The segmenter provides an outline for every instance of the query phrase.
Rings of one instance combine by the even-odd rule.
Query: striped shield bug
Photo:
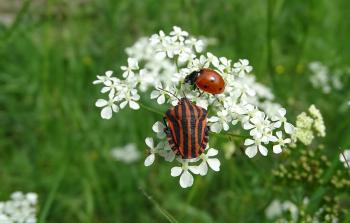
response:
[[[171,148],[175,154],[183,159],[190,159],[198,157],[205,150],[208,140],[207,112],[207,110],[190,102],[187,98],[181,98],[176,106],[172,107],[168,109],[163,120],[166,127],[165,126],[164,132],[166,133],[168,142]]]

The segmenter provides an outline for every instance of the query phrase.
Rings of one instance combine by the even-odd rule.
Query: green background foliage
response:
[[[95,76],[109,69],[119,72],[119,67],[126,64],[125,48],[131,45],[141,36],[148,36],[160,30],[170,31],[173,25],[177,25],[195,35],[216,38],[217,44],[207,49],[219,56],[225,56],[235,61],[240,58],[246,58],[250,60],[258,80],[273,89],[278,102],[287,108],[290,120],[295,121],[295,116],[313,103],[319,107],[324,115],[327,128],[327,138],[322,141],[331,159],[337,159],[340,148],[348,148],[350,144],[350,124],[349,109],[339,105],[350,98],[348,85],[341,91],[326,95],[310,87],[307,65],[310,61],[319,60],[333,68],[349,66],[350,50],[350,2],[346,0],[263,0],[202,1],[196,0],[164,1],[152,0],[87,0],[71,1],[67,0],[35,1],[18,1],[18,6],[14,12],[14,22],[8,25],[0,24],[0,198],[5,201],[13,190],[36,191],[40,198],[39,222],[165,222],[169,221],[190,222],[262,222],[266,207],[273,198],[300,200],[309,193],[303,189],[286,188],[275,192],[279,186],[271,173],[274,168],[285,161],[284,155],[248,159],[240,150],[230,159],[226,160],[221,152],[219,156],[222,164],[220,173],[211,172],[205,177],[196,177],[193,188],[183,189],[178,185],[178,179],[170,176],[170,165],[158,160],[149,168],[144,167],[142,161],[129,165],[114,161],[110,156],[110,148],[135,142],[145,158],[146,152],[145,137],[152,136],[151,126],[161,116],[144,110],[136,111],[123,110],[108,121],[102,120],[94,103],[100,96],[98,88],[92,85]],[[142,95],[142,102],[160,111],[167,110]],[[227,139],[213,136],[210,141],[218,150]],[[0,7],[13,4],[12,0],[5,0]]]

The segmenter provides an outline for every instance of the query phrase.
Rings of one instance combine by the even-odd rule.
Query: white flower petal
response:
[[[96,107],[103,107],[107,105],[108,103],[108,101],[103,99],[98,99],[95,104]]]
[[[122,101],[124,102],[120,103],[120,107],[121,109],[125,108],[125,107],[128,103],[128,101]]]
[[[175,158],[175,153],[171,150],[169,151],[168,151],[164,157],[165,160],[169,162],[172,162]]]
[[[113,71],[109,70],[105,72],[105,74],[107,77],[111,77],[111,76],[113,73]]]
[[[200,169],[198,167],[200,166],[188,166],[188,170],[194,174],[200,174]],[[191,162],[197,162],[194,160],[197,160],[198,162],[198,158],[194,158],[194,159],[188,161]]]
[[[254,128],[254,125],[250,124],[252,123],[247,122],[245,124],[244,122],[243,128],[246,130]]]
[[[153,99],[157,98],[160,94],[161,93],[157,90],[155,90],[151,92],[150,98]]]
[[[153,153],[151,154],[145,159],[144,164],[145,166],[149,166],[152,165],[155,159],[155,155]]]
[[[154,143],[153,138],[149,137],[148,136],[145,140],[146,145],[150,148],[153,149],[154,147]]]
[[[157,103],[160,104],[164,104],[165,100],[165,98],[164,94],[163,94],[159,96],[157,100]]]
[[[228,131],[229,129],[229,125],[225,122],[223,122],[223,127],[224,131]]]
[[[250,158],[254,157],[257,153],[257,146],[256,145],[248,147],[245,151],[245,154]]]
[[[175,177],[179,176],[182,172],[182,168],[180,167],[175,167],[171,168],[171,176]]]
[[[248,139],[245,140],[244,145],[246,146],[254,144],[256,142],[253,140],[248,138]]]
[[[268,141],[275,142],[278,140],[276,136],[271,135],[268,137]]]
[[[133,110],[138,110],[140,108],[139,104],[134,101],[130,101],[129,104],[130,108],[135,109]]]
[[[281,153],[282,151],[281,145],[274,145],[273,148],[273,152],[277,154]]]
[[[110,119],[112,116],[112,108],[109,106],[105,107],[101,110],[101,117],[104,119]]]
[[[101,93],[105,93],[111,90],[111,88],[109,87],[104,87],[101,89]]]
[[[119,107],[117,105],[113,104],[112,103],[112,107],[111,105],[113,112],[118,112],[119,111]]]
[[[214,156],[218,154],[218,150],[211,148],[210,148],[207,153],[206,155],[209,157]]]
[[[282,141],[286,144],[292,143],[290,142],[293,141],[289,138],[285,139]]]
[[[282,131],[278,131],[277,133],[276,131],[276,134],[278,138],[282,138]]]
[[[279,115],[282,117],[284,117],[286,114],[286,109],[284,108],[280,108],[278,111]]]
[[[208,118],[208,122],[218,122],[219,120],[219,118],[217,116],[213,116]]]
[[[294,133],[294,129],[295,129],[293,125],[287,122],[284,123],[284,128],[285,132],[289,134],[293,134]]]
[[[273,124],[275,128],[280,128],[282,124],[282,122],[280,121],[278,121],[274,123]]]
[[[200,174],[201,176],[205,176],[207,174],[208,170],[208,166],[206,162],[206,161],[203,160],[200,165],[196,167],[196,172],[193,173]]]
[[[268,151],[266,147],[262,145],[259,145],[258,147],[260,152],[263,156],[267,156]]]
[[[137,59],[133,58],[128,58],[128,66],[132,69],[138,69],[138,63]]]
[[[163,132],[165,126],[159,121],[158,121],[152,126],[152,130],[157,133]]]
[[[222,129],[222,125],[220,123],[216,122],[217,123],[213,123],[210,127],[210,129],[212,132],[219,133],[220,133]]]
[[[216,158],[211,158],[207,160],[207,162],[210,168],[214,170],[215,171],[219,171],[220,169],[220,164],[221,164],[219,160]]]
[[[192,175],[188,172],[190,171],[188,171],[187,170],[183,172],[180,178],[180,185],[182,188],[186,188],[192,186],[194,180]]]

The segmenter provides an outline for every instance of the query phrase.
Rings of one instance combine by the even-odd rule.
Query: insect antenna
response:
[[[216,101],[220,103],[220,100],[217,95],[212,95],[216,98],[215,99],[210,105],[213,105],[215,102]]]
[[[184,98],[188,99],[187,98],[184,91],[182,90],[181,90],[184,97]]]
[[[160,90],[165,92],[172,96],[173,96],[179,100],[180,102],[180,99],[173,93],[167,90],[160,88],[158,88],[156,87],[157,90]]]

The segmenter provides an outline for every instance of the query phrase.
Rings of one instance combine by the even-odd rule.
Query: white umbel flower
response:
[[[292,127],[285,117],[286,110],[279,110],[281,106],[273,102],[274,96],[269,88],[257,82],[255,77],[251,74],[252,68],[247,59],[241,59],[234,64],[229,58],[217,56],[208,52],[203,52],[210,40],[203,38],[198,39],[190,35],[179,27],[175,26],[170,33],[160,32],[149,37],[143,37],[132,46],[126,49],[128,56],[127,66],[120,67],[123,72],[120,79],[114,78],[111,71],[106,72],[105,76],[98,76],[94,84],[103,84],[102,93],[108,93],[110,99],[101,99],[96,104],[104,111],[100,113],[105,118],[112,118],[112,113],[127,106],[136,110],[141,108],[139,91],[156,100],[158,104],[162,104],[176,106],[179,102],[177,97],[185,97],[198,106],[207,109],[209,114],[216,114],[207,119],[208,125],[213,132],[229,131],[231,127],[240,123],[244,129],[249,131],[252,139],[245,140],[247,157],[253,157],[259,152],[264,156],[268,155],[267,145],[274,146],[274,152],[280,152],[289,141],[273,134],[284,129],[288,134],[292,132]],[[193,182],[192,174],[198,174],[205,175],[209,167],[216,171],[220,170],[220,162],[215,156],[218,150],[210,149],[199,157],[188,160],[174,152],[179,146],[175,136],[165,139],[164,126],[160,121],[151,127],[160,141],[156,147],[152,138],[147,138],[146,143],[150,148],[150,152],[145,161],[145,165],[149,166],[154,162],[156,153],[170,163],[176,158],[181,161],[182,167],[172,168],[172,176],[180,176],[180,186],[185,187],[191,186]],[[225,82],[225,88],[223,92],[217,95],[212,95],[195,88],[184,81],[188,75],[204,68],[215,70],[222,76]],[[198,118],[199,113],[194,110],[189,112]],[[160,107],[155,105],[143,106],[143,108]],[[194,128],[199,128],[200,122],[187,124],[198,125]],[[234,131],[243,131],[237,126]],[[179,115],[179,119],[183,119],[184,115]],[[172,92],[174,95],[168,94],[166,91]],[[165,91],[160,91],[161,87]],[[271,116],[276,118],[271,120]]]
[[[285,117],[286,113],[286,109],[284,108],[280,108],[277,112],[277,114],[270,119],[275,122],[274,125],[275,128],[277,128],[281,127],[282,124],[284,127],[285,132],[289,134],[293,134],[294,132],[294,126],[290,123],[288,123],[286,118]]]
[[[152,130],[157,134],[157,138],[161,139],[165,138],[166,135],[164,131],[165,127],[165,126],[162,122],[158,121],[152,126]]]
[[[157,99],[157,103],[160,104],[164,104],[166,100],[165,94],[166,96],[167,92],[163,90],[162,91],[163,87],[161,83],[157,86],[157,89],[152,91],[150,97],[152,99]]]
[[[173,29],[174,30],[170,32],[170,36],[172,36],[172,40],[174,41],[178,40],[182,42],[183,40],[184,42],[185,37],[189,36],[188,35],[188,32],[182,30],[180,27],[174,26]]]
[[[149,154],[146,158],[143,165],[148,166],[152,165],[155,159],[155,154],[159,152],[159,149],[163,147],[165,145],[162,143],[160,143],[156,146],[154,146],[154,143],[153,138],[149,137],[148,136],[145,140],[146,145],[149,147]]]
[[[180,160],[180,161],[182,165],[181,167],[176,166],[171,169],[171,176],[175,177],[180,176],[180,180],[179,181],[180,185],[182,188],[186,188],[192,186],[194,179],[191,173],[191,172],[196,174],[197,172],[196,168],[193,166],[189,166],[189,164],[187,160]]]
[[[103,107],[103,109],[101,111],[101,117],[104,119],[108,119],[112,118],[112,116],[113,112],[117,112],[119,111],[119,107],[115,103],[118,101],[116,97],[110,97],[108,101],[104,99],[98,99],[95,104],[97,108],[98,107]]]
[[[100,84],[105,82],[112,79],[111,78],[111,77],[113,73],[113,71],[109,70],[105,72],[105,75],[100,75],[102,76],[98,75],[97,78],[97,80],[93,81],[93,84]]]
[[[25,194],[22,192],[15,192],[11,194],[11,199],[7,201],[0,201],[0,223],[37,223],[36,215],[37,209],[36,211],[36,206],[38,201],[38,197],[36,193],[29,193]]]
[[[252,70],[253,69],[252,66],[249,65],[249,61],[246,59],[240,59],[238,62],[234,63],[233,68],[234,66],[233,71],[236,73],[240,76],[244,76],[246,74],[250,73]]]
[[[217,116],[213,116],[209,118],[208,117],[208,122],[212,122],[213,124],[210,125],[211,132],[212,131],[218,133],[220,133],[222,130],[227,131],[229,130],[229,124],[231,120],[231,118],[228,114],[228,111],[226,110],[222,110],[218,112],[217,111]]]
[[[273,146],[273,152],[277,154],[282,152],[282,148],[284,148],[286,144],[287,144],[291,143],[291,139],[289,138],[284,139],[283,136],[282,131],[279,131],[276,133],[277,137],[273,136],[273,140],[271,141],[279,143]]]
[[[202,176],[206,175],[208,170],[208,166],[213,170],[217,172],[218,171],[220,170],[220,163],[219,159],[213,157],[216,156],[218,154],[218,150],[211,148],[209,148],[206,154],[204,153],[201,154],[200,157],[202,160],[201,164],[198,167],[197,165],[197,170],[198,174],[202,175]]]
[[[113,148],[111,151],[111,156],[116,160],[123,162],[127,164],[133,163],[139,160],[140,158],[140,153],[137,149],[135,144],[131,143],[124,146],[125,147],[121,147]]]
[[[125,94],[125,96],[124,101],[120,103],[120,107],[123,108],[128,104],[129,104],[129,107],[134,110],[138,110],[140,107],[138,103],[137,102],[140,98],[140,97],[137,92],[138,91],[134,89],[129,91]]]
[[[101,93],[104,93],[109,92],[109,97],[114,97],[117,90],[120,84],[120,80],[116,78],[110,78],[110,80],[106,80],[104,83],[105,86],[101,89]]]
[[[139,69],[138,62],[138,60],[134,58],[128,58],[128,66],[121,66],[121,70],[123,70],[124,71],[122,75],[125,78],[129,77],[133,77],[134,75],[134,71]]]
[[[245,151],[245,153],[249,158],[253,158],[257,153],[259,151],[263,156],[267,156],[268,152],[267,148],[263,145],[262,144],[261,140],[257,139],[253,140],[248,138],[248,139],[245,140],[244,145],[247,146],[248,146]]]
[[[265,214],[268,219],[274,219],[278,218],[276,222],[298,222],[298,216],[299,210],[297,206],[292,202],[287,200],[287,201],[280,202],[282,201],[276,199],[272,201],[265,211]],[[291,219],[288,221],[287,219],[281,218],[283,214],[287,214],[289,215]]]

